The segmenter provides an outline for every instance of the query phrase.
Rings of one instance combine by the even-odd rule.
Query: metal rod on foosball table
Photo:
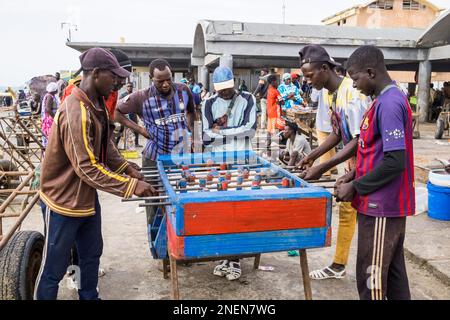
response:
[[[189,171],[193,171],[195,172],[200,171],[204,171],[210,168],[219,168],[221,164],[208,165],[202,164],[196,168],[197,167],[191,168],[189,168]],[[231,163],[232,167],[237,166],[242,166],[252,168],[256,168],[261,167],[264,165],[262,164],[240,164],[236,163],[238,164],[232,164]],[[174,169],[169,169],[165,170],[166,173],[171,174],[180,173],[183,171],[182,168],[178,168]],[[143,167],[142,172],[143,174],[147,173],[154,174],[160,172],[157,170],[144,170],[144,168]],[[197,166],[194,164],[192,165],[186,165],[189,166]],[[237,170],[235,169],[229,169],[232,170]],[[226,164],[229,165],[231,164]]]
[[[168,177],[168,180],[171,181],[177,181],[184,177],[180,176],[182,175],[178,175],[176,176],[172,176]],[[208,175],[195,175],[196,179],[206,179]],[[239,172],[238,174],[237,171],[233,171],[235,172],[230,172],[233,178],[239,176]],[[259,174],[257,173],[252,173],[252,171],[249,173],[249,177],[253,177]],[[280,178],[284,178],[281,176],[269,176],[271,177],[267,177],[271,179]],[[263,179],[266,179],[266,175],[262,174],[260,174]],[[223,173],[228,171],[216,171],[219,173]],[[153,180],[149,179],[149,181],[161,181],[159,180]],[[224,175],[219,175],[219,177],[222,176],[226,176]],[[154,177],[149,177],[152,178],[156,178]],[[146,178],[149,176],[145,176]]]
[[[208,168],[197,168],[200,170],[188,170],[196,174],[201,173],[208,173],[212,171]],[[266,167],[260,166],[256,167],[244,166],[244,168],[246,167],[250,169],[249,172],[256,172],[256,169],[260,168],[261,169],[271,169],[270,167]],[[240,169],[231,169],[227,170],[216,170],[216,172],[220,173],[224,173],[231,172],[231,173],[240,171],[238,170]],[[169,177],[181,174],[182,172],[182,170],[179,171],[171,173],[167,173],[167,174]],[[253,171],[252,168],[255,168]]]
[[[203,163],[185,164],[181,164],[181,166],[196,167],[210,167],[215,166],[217,167],[224,164],[233,166],[237,165],[252,166],[259,166],[263,164],[251,163],[253,164],[249,164],[241,163],[243,164],[232,162],[224,162],[222,163],[213,163],[211,164],[207,163]],[[168,165],[170,166],[165,166],[165,168],[177,168],[175,169],[181,170],[182,169],[178,166],[180,165]]]
[[[145,203],[139,204],[139,207],[146,207],[159,206],[172,205],[172,203],[170,202],[153,202],[151,203]]]
[[[316,183],[323,183],[332,182],[336,182],[336,179],[319,179],[317,180],[305,180],[309,183],[315,184]]]
[[[238,187],[247,188],[252,187],[252,184],[248,184],[248,183],[240,185],[238,185],[235,183],[228,185],[228,189],[234,189]],[[193,187],[191,188],[176,188],[175,191],[199,191],[204,189],[200,187]],[[282,186],[282,183],[261,183],[259,186],[261,187],[268,186]],[[212,187],[208,187],[208,189],[214,190],[218,189],[216,185],[215,187],[214,184]]]
[[[122,199],[122,202],[127,202],[144,201],[150,201],[154,200],[155,201],[160,200],[164,200],[169,199],[169,196],[155,196],[151,197],[137,197],[126,199]]]
[[[263,181],[268,179],[270,180],[281,179],[285,177],[283,176],[272,176],[267,178],[263,176],[262,179]],[[206,181],[206,184],[209,185],[217,184],[218,182],[218,177],[215,177],[213,181]],[[176,187],[177,183],[175,182],[181,179],[181,177],[177,179],[173,179],[169,182],[171,186]],[[232,182],[234,183],[238,180],[233,177],[231,180],[227,180],[229,183]],[[193,185],[198,183],[198,179],[194,182],[189,182],[188,185]],[[158,187],[164,186],[159,184],[157,185],[151,185],[154,186],[160,186]],[[255,175],[250,175],[249,178],[254,176]]]

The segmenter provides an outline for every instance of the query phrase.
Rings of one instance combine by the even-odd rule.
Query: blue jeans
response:
[[[79,273],[76,277],[80,280],[78,293],[80,300],[95,300],[99,298],[97,289],[99,264],[103,249],[103,242],[101,230],[101,210],[97,195],[96,195],[96,211],[95,215],[87,217],[70,217],[64,216],[52,211],[42,203],[41,208],[45,210],[46,234],[46,238],[41,268],[36,282],[35,295],[35,299],[40,300],[57,300],[59,282],[63,279],[69,265],[72,245],[76,243],[79,259]]]

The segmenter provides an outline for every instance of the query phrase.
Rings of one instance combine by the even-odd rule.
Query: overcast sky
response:
[[[78,31],[72,31],[72,41],[119,42],[121,36],[129,43],[173,43],[192,44],[194,31],[197,21],[202,19],[231,20],[250,22],[282,23],[282,0],[172,0],[168,1],[142,0],[129,0],[125,1],[111,0],[0,0],[0,57],[0,86],[20,86],[36,75],[51,74],[58,70],[78,69],[78,59],[79,53],[65,45],[68,34],[67,28],[61,30],[61,23],[66,22],[76,24]],[[363,4],[367,0],[286,0],[286,24],[321,24],[322,19],[356,4]],[[450,0],[432,0],[433,3],[443,8],[450,8]]]

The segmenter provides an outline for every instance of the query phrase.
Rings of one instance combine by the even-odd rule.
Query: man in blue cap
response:
[[[202,109],[203,141],[207,151],[216,152],[247,150],[251,149],[251,140],[254,136],[257,128],[256,117],[256,99],[251,93],[245,92],[237,92],[234,87],[234,78],[232,70],[226,67],[217,67],[213,74],[213,81],[216,94],[203,102]]]
[[[251,149],[251,140],[254,136],[257,128],[256,115],[256,99],[251,93],[245,92],[237,92],[234,87],[234,78],[232,70],[226,67],[217,67],[214,72],[213,77],[214,88],[217,94],[205,100],[202,105],[202,109],[203,141],[206,147],[206,151],[219,152],[230,151],[247,150]],[[229,281],[239,279],[241,275],[241,267],[238,259],[236,260],[225,260],[215,267],[213,274],[222,277],[226,277]]]

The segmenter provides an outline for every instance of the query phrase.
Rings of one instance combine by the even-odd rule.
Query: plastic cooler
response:
[[[428,216],[431,218],[444,221],[450,221],[450,187],[437,186],[429,182],[427,185],[428,191]]]

